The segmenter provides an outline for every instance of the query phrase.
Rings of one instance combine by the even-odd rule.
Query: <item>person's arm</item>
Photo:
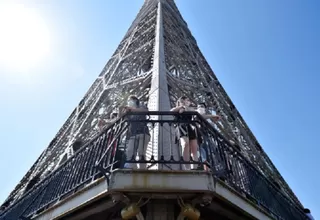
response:
[[[185,107],[183,106],[177,106],[179,107],[175,107],[170,110],[170,111],[179,112],[181,111],[179,110],[183,110],[181,109],[185,110]]]
[[[105,121],[105,124],[108,125],[113,123],[119,118],[112,118],[114,119],[109,119]]]
[[[99,126],[100,128],[104,126],[105,126],[106,122],[104,119],[100,118],[99,117],[97,124],[98,124],[98,128]]]
[[[216,121],[220,120],[220,116],[216,115],[203,115],[201,116],[205,119],[210,119],[214,122],[218,122]]]

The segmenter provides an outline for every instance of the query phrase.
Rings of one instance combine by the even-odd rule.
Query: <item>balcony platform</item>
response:
[[[43,220],[48,219],[60,219],[63,217],[70,216],[65,219],[85,219],[91,215],[111,209],[117,204],[112,201],[112,196],[119,193],[129,197],[137,195],[154,199],[163,200],[172,200],[179,197],[185,199],[203,195],[212,197],[212,203],[206,208],[221,212],[230,219],[253,219],[266,220],[273,219],[268,214],[240,194],[229,187],[223,182],[212,177],[210,173],[203,171],[186,171],[132,170],[116,170],[110,175],[109,187],[104,177],[97,180],[71,196],[57,203],[50,208],[31,219]],[[88,207],[95,202],[98,204],[89,209]]]

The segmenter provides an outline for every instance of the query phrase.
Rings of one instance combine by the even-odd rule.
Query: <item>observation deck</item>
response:
[[[282,219],[295,220],[306,219],[302,209],[285,195],[278,186],[268,179],[249,161],[244,157],[239,148],[226,139],[210,124],[197,113],[185,112],[184,115],[194,116],[195,120],[189,121],[182,118],[179,114],[171,112],[151,112],[130,113],[130,115],[146,115],[145,121],[133,121],[127,114],[123,116],[80,148],[75,154],[42,180],[35,185],[13,204],[0,212],[0,220],[33,219],[37,220],[60,219],[88,219],[93,220],[108,219],[112,220],[123,219],[145,219],[149,220],[182,219],[232,219]],[[207,146],[206,161],[200,150],[199,157],[196,161],[191,156],[189,162],[183,159],[179,143],[176,139],[176,128],[183,124],[191,124],[197,127],[199,132]],[[126,157],[130,126],[138,126],[137,123],[147,123],[151,136],[145,157],[139,159]],[[125,164],[132,164],[137,165],[137,169],[127,169]],[[138,168],[140,164],[145,164],[147,168],[143,169]],[[155,139],[155,134],[161,135]],[[185,169],[189,166],[194,169]]]

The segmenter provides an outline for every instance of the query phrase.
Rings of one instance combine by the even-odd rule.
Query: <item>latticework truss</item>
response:
[[[210,110],[214,111],[222,117],[220,129],[227,138],[237,144],[246,158],[263,174],[282,189],[289,199],[299,204],[298,200],[285,181],[281,176],[254,136],[219,82],[200,50],[186,23],[183,19],[173,0],[145,0],[144,4],[122,41],[96,80],[46,149],[8,197],[7,202],[12,202],[23,194],[29,182],[36,177],[42,179],[56,167],[62,155],[67,154],[70,150],[70,146],[75,140],[88,141],[98,132],[95,128],[95,123],[98,118],[107,116],[115,109],[122,105],[130,94],[134,94],[141,98],[145,103],[153,102],[155,98],[150,96],[151,92],[152,77],[155,72],[154,59],[157,41],[156,36],[163,38],[164,58],[165,76],[168,89],[167,95],[173,108],[177,98],[183,95],[187,96],[195,103],[204,102],[208,105]],[[161,12],[162,33],[158,33],[157,24]],[[160,4],[162,10],[158,10]]]

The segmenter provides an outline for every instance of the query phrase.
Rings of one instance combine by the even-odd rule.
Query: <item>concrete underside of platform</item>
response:
[[[133,196],[138,196],[160,201],[162,200],[175,201],[179,198],[193,198],[205,195],[213,198],[212,203],[206,207],[215,211],[224,212],[229,219],[253,219],[266,220],[272,219],[268,214],[241,195],[232,189],[223,182],[212,177],[212,175],[206,172],[193,171],[141,171],[117,170],[111,174],[108,185],[104,177],[97,180],[71,196],[63,200],[58,202],[48,209],[32,218],[37,220],[60,219],[63,217],[69,219],[83,219],[100,212],[106,211],[117,205],[113,200],[114,195],[124,195],[129,198]],[[88,208],[94,201],[97,204]],[[175,219],[170,217],[162,219]],[[87,211],[80,211],[85,209]],[[236,212],[239,214],[234,214]]]

